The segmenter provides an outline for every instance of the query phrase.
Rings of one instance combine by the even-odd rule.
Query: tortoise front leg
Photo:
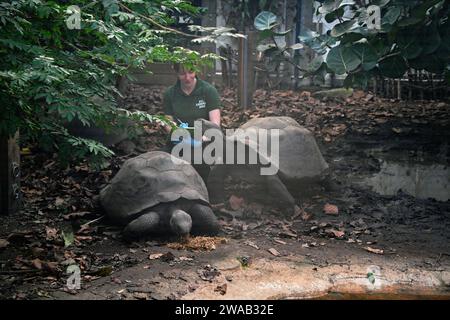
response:
[[[132,221],[124,228],[123,232],[123,236],[127,239],[137,239],[153,233],[157,233],[160,220],[159,215],[155,212],[149,212],[140,216]]]
[[[217,218],[211,208],[205,205],[199,204],[195,204],[190,208],[189,213],[192,219],[192,235],[216,235],[220,230],[220,225]]]
[[[271,176],[265,176],[266,178],[266,184],[268,192],[276,199],[280,201],[284,206],[287,206],[295,210],[295,205],[296,205],[294,197],[293,197],[279,177],[275,175]]]
[[[228,168],[226,164],[221,164],[219,165],[215,165],[211,168],[207,183],[205,180],[208,190],[210,203],[213,204],[221,203],[225,201],[225,196],[224,181],[228,173]]]

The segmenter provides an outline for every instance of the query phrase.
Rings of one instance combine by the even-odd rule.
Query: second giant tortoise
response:
[[[264,188],[260,193],[262,197],[273,203],[279,202],[282,206],[295,207],[295,200],[285,184],[297,184],[302,182],[319,181],[324,180],[328,173],[328,165],[324,159],[311,132],[301,126],[293,119],[289,117],[268,117],[266,118],[254,118],[240,127],[241,131],[235,133],[231,136],[224,137],[224,140],[230,142],[238,151],[240,145],[245,146],[246,160],[248,160],[248,150],[254,150],[260,159],[264,159],[265,163],[277,164],[278,170],[275,174],[267,175],[261,175],[261,165],[240,164],[234,159],[224,159],[223,164],[217,164],[213,166],[208,180],[208,188],[210,192],[212,203],[224,201],[224,182],[226,177],[230,175],[234,179],[245,180],[256,186],[260,186]],[[263,135],[267,137],[268,152],[261,152],[260,140]],[[276,135],[274,141],[278,141],[278,153],[273,152],[274,148],[270,145],[272,140],[270,135]],[[214,127],[207,121],[203,121],[205,126]],[[230,155],[225,149],[223,153],[225,158]],[[237,151],[231,156],[236,157]],[[250,192],[254,195],[259,192]],[[273,158],[277,154],[277,159]]]

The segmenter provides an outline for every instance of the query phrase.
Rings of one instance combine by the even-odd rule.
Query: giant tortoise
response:
[[[296,183],[325,180],[328,173],[328,165],[323,158],[314,138],[311,132],[301,126],[293,119],[289,117],[268,117],[266,118],[254,118],[240,127],[241,131],[239,134],[235,132],[233,136],[224,136],[225,145],[233,145],[239,151],[239,145],[244,145],[246,149],[246,162],[249,158],[248,151],[253,149],[263,161],[257,164],[238,164],[235,159],[224,159],[222,164],[215,164],[212,168],[208,180],[211,203],[222,202],[224,194],[224,182],[226,177],[230,176],[234,179],[245,180],[256,186],[264,187],[260,193],[263,199],[296,209],[294,198],[286,186],[289,183]],[[270,135],[276,135],[279,143],[278,161],[274,161],[274,152],[261,152],[260,143],[260,134],[267,134],[268,140],[268,148],[271,149],[270,142]],[[276,163],[278,170],[275,174],[267,175],[261,175],[262,162],[267,163]],[[202,124],[208,129],[214,128],[214,125],[203,119]],[[223,153],[225,158],[230,156],[225,147]],[[237,151],[232,156],[236,158]],[[259,192],[251,192],[253,195]],[[268,130],[263,132],[260,130]]]
[[[120,170],[107,186],[100,193],[100,201],[107,214],[114,222],[125,226],[123,234],[125,238],[132,239],[154,234],[175,234],[183,236],[190,234],[198,234],[213,235],[219,232],[219,224],[213,212],[209,206],[209,197],[205,184],[199,175],[188,162],[161,151],[152,151],[130,159],[125,162]]]

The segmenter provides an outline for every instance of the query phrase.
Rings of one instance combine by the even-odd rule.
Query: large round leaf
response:
[[[418,34],[419,40],[423,49],[423,50],[422,54],[426,54],[424,55],[430,54],[436,51],[437,50],[441,43],[441,38],[437,29],[436,25],[433,25],[428,28],[424,30],[423,31],[422,33]]]
[[[348,20],[334,26],[334,27],[331,31],[330,35],[333,37],[338,37],[344,34],[350,30],[353,26],[355,23],[355,21],[353,20]]]
[[[344,85],[346,88],[353,87],[359,87],[363,89],[366,89],[368,84],[369,77],[367,73],[363,73],[360,72],[356,73],[352,73],[348,75],[344,81]]]
[[[403,29],[405,30],[403,30],[397,34],[396,40],[399,47],[401,48],[403,56],[407,59],[413,59],[419,56],[421,53],[423,49],[417,39],[417,35],[412,32],[409,30]]]
[[[348,47],[337,46],[331,49],[328,54],[326,61],[328,66],[337,74],[343,74],[354,70],[360,65],[361,61],[352,49]]]
[[[364,37],[363,34],[355,32],[352,31],[352,32],[347,33],[343,35],[343,36],[340,40],[342,44],[349,43],[353,43],[357,41],[362,39]]]
[[[407,18],[399,20],[398,25],[400,27],[404,27],[408,26],[415,25],[423,21],[423,19],[422,18],[414,17],[407,17]]]
[[[327,23],[330,23],[334,21],[339,18],[341,18],[344,14],[345,13],[344,8],[340,8],[336,10],[325,15],[325,19]]]
[[[262,11],[256,16],[254,21],[254,25],[256,29],[261,31],[271,29],[276,25],[276,21],[277,19],[276,15],[271,12],[267,11]]]
[[[271,43],[267,44],[261,44],[256,47],[256,50],[260,52],[264,52],[270,49],[277,48],[275,44]]]
[[[318,56],[315,58],[308,64],[307,69],[308,72],[311,73],[317,72],[322,66],[324,62],[322,56]]]
[[[353,46],[354,53],[355,52],[356,53],[361,61],[361,63],[363,70],[368,71],[374,68],[376,65],[378,61],[378,57],[374,49],[366,43],[358,43]]]
[[[391,1],[389,0],[374,0],[376,1],[371,1],[372,6],[373,5],[376,5],[380,7],[383,7]]]
[[[403,76],[407,69],[407,65],[406,62],[403,57],[399,54],[397,55],[391,56],[386,58],[379,62],[379,68],[382,75],[386,77],[393,78],[398,78]]]
[[[387,24],[392,25],[396,22],[399,17],[401,13],[401,11],[400,7],[395,6],[391,6],[382,18],[381,21],[382,24]]]

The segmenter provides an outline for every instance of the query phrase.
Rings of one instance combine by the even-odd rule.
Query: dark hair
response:
[[[192,71],[190,72],[194,72],[196,71],[191,69],[193,68],[188,68],[187,66],[180,63],[174,63],[173,66],[174,71],[177,73],[181,71],[181,70]]]

